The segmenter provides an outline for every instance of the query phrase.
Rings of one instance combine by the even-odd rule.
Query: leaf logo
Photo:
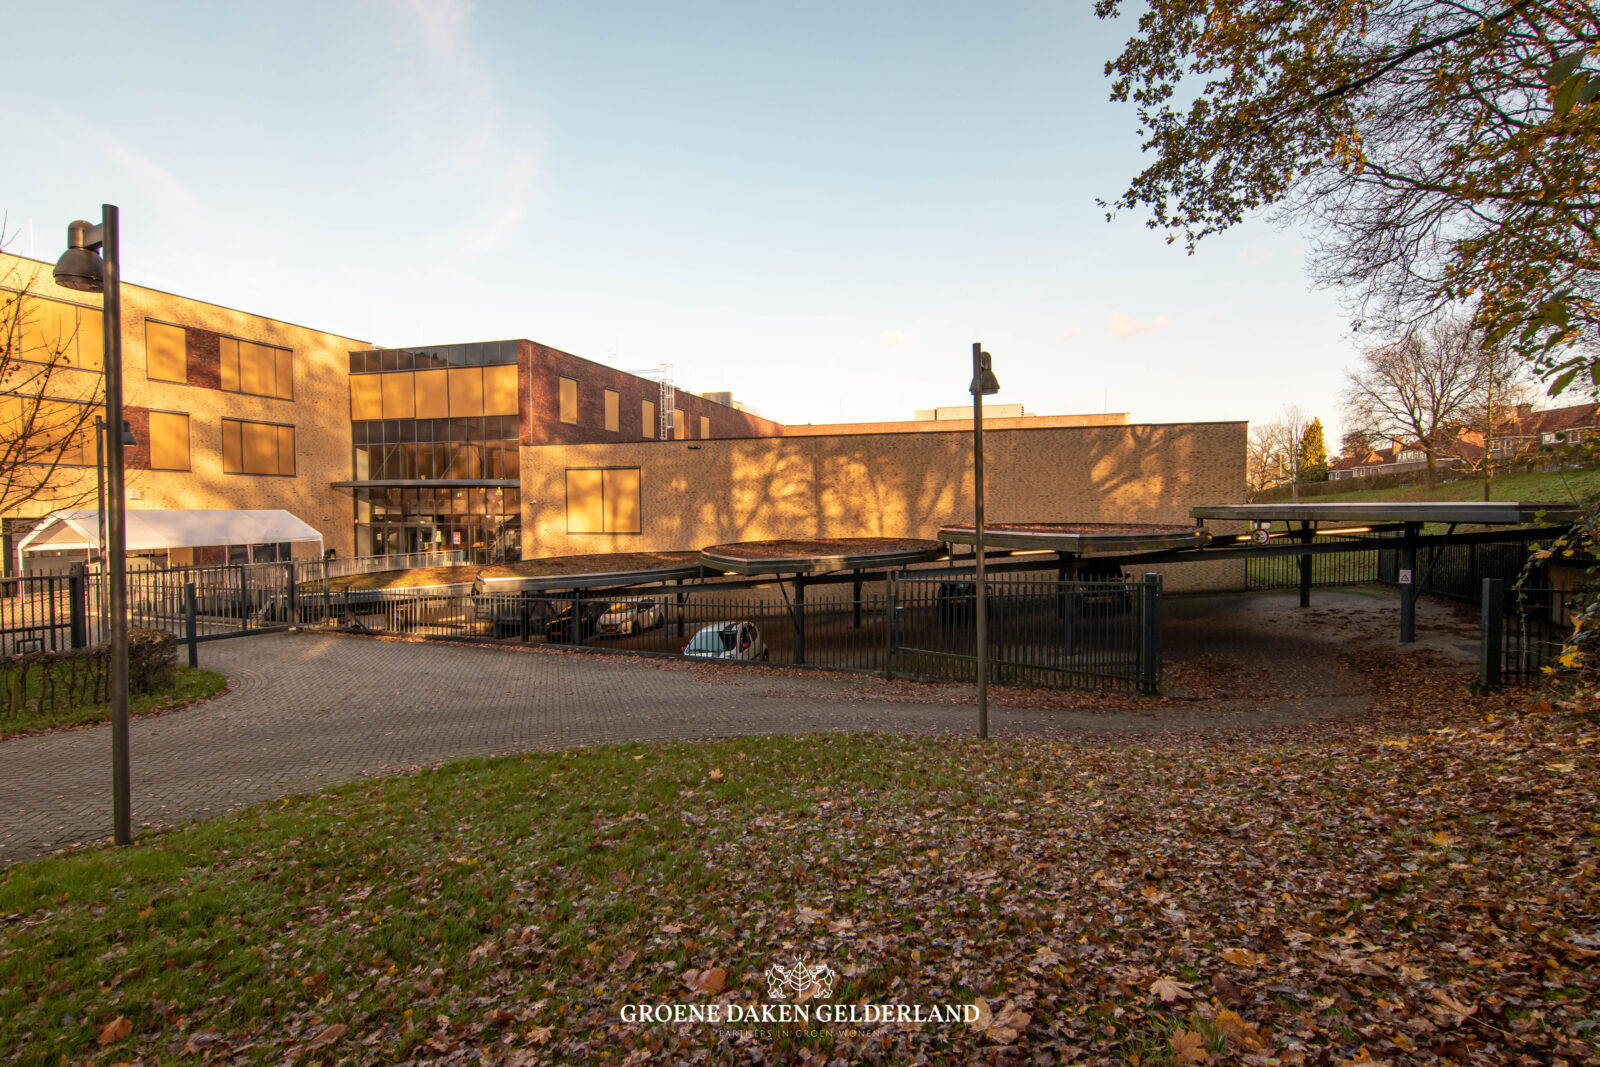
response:
[[[808,965],[804,959],[795,959],[788,968],[778,963],[770,965],[764,973],[770,1000],[792,1000],[831,999],[834,993],[833,986],[837,974],[828,964]]]

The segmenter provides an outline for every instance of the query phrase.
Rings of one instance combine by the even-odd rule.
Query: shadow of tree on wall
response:
[[[680,444],[543,448],[524,452],[524,520],[530,556],[612,551],[693,549],[712,544],[775,538],[871,536],[933,537],[944,522],[970,520],[973,505],[971,434],[931,433],[707,441],[687,450]],[[985,438],[986,500],[992,521],[1109,521],[1189,523],[1188,509],[1196,504],[1243,501],[1245,429],[1244,423],[991,431]],[[642,534],[567,534],[565,514],[565,471],[568,467],[636,464],[642,475]]]

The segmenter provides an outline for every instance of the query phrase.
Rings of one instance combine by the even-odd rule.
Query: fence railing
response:
[[[810,586],[803,590],[715,586],[676,586],[601,597],[479,593],[454,589],[331,590],[321,578],[297,582],[303,564],[289,562],[129,571],[128,614],[130,625],[168,630],[193,643],[298,626],[389,635],[556,645],[714,661],[739,660],[940,680],[976,680],[976,589],[973,577],[959,573],[892,577],[879,593],[854,597],[846,586]],[[1066,581],[1002,575],[986,581],[989,678],[996,684],[1157,692],[1161,679],[1160,577],[1148,574],[1144,581]],[[71,575],[8,580],[12,595],[0,601],[0,652],[77,647],[103,639],[108,627],[105,575],[81,570]]]
[[[1317,586],[1330,586],[1371,583],[1379,580],[1379,538],[1356,536],[1318,536],[1316,544],[1349,543],[1352,549],[1348,552],[1322,553],[1310,556],[1312,563],[1312,585]],[[1252,590],[1298,588],[1300,580],[1300,557],[1291,555],[1246,558],[1246,588]]]
[[[1481,613],[1480,684],[1489,690],[1504,685],[1526,685],[1538,680],[1546,667],[1556,664],[1575,629],[1573,615],[1580,592],[1570,589],[1515,587],[1501,579],[1485,579],[1480,587]]]
[[[89,621],[86,583],[81,574],[28,576],[0,580],[0,656],[83,647],[89,643]]]
[[[1506,542],[1445,546],[1417,550],[1418,592],[1429,593],[1470,603],[1480,603],[1484,579],[1494,579],[1512,585],[1522,576],[1534,542]],[[1399,575],[1399,551],[1390,549],[1380,552],[1378,581],[1397,584]],[[1536,564],[1530,571],[1525,583],[1543,586],[1548,584],[1548,566]]]
[[[985,581],[989,680],[993,683],[1102,690],[1122,689],[1153,693],[1159,689],[1161,674],[1160,613],[1160,577],[1151,573],[1142,581],[1058,581],[1030,578],[995,578]],[[894,581],[888,640],[890,651],[889,674],[922,678],[976,681],[976,583],[971,577],[901,576]]]

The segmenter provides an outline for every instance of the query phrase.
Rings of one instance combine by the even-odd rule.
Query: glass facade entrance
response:
[[[462,550],[469,562],[486,563],[521,559],[516,342],[493,342],[422,350],[383,350],[351,353],[352,463],[356,554],[389,555],[440,549]]]

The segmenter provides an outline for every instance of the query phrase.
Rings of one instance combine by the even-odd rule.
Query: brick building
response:
[[[127,450],[129,509],[196,508],[285,509],[315,528],[339,555],[392,554],[434,548],[460,549],[476,560],[620,549],[679,549],[754,537],[878,534],[921,536],[970,508],[970,417],[908,422],[788,427],[750,413],[724,393],[712,400],[527,340],[382,349],[365,342],[134,285],[122,285],[125,413],[138,443]],[[991,515],[1022,521],[1187,521],[1187,506],[1244,499],[1244,423],[1132,426],[1125,414],[984,419],[992,436]],[[0,384],[0,438],[19,410],[93,410],[102,372],[99,298],[54,286],[46,263],[0,254],[0,289],[30,291],[14,357],[23,366],[65,349],[42,397]],[[94,506],[96,471],[92,429],[64,446],[48,492],[4,517],[9,538],[57,508]],[[266,544],[173,554],[171,562],[273,557],[289,549]]]

